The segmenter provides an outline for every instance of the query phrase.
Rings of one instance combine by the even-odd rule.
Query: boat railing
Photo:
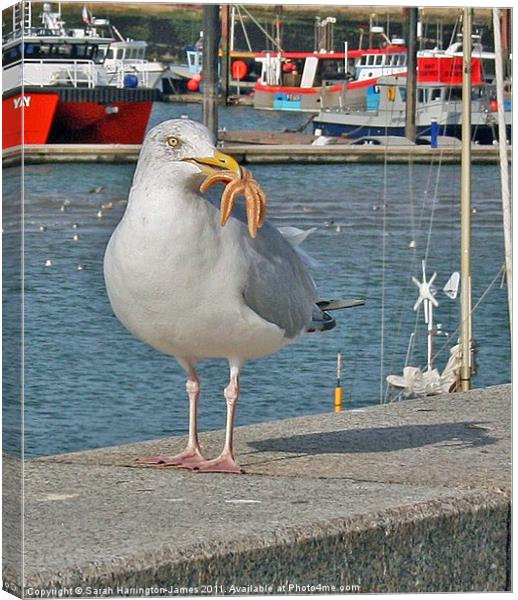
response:
[[[104,63],[111,83],[115,77],[115,87],[122,88],[126,87],[126,76],[133,75],[137,77],[139,87],[149,87],[149,74],[147,70],[138,68],[138,65],[144,65],[148,63],[148,61],[133,61],[131,65],[120,59],[110,59]]]
[[[62,85],[76,87],[85,87],[92,88],[96,86],[97,82],[97,70],[95,64],[89,60],[84,60],[54,59],[51,61],[40,59],[31,59],[25,58],[9,64],[9,69],[23,64],[23,74],[24,84],[27,85],[43,87],[51,85]],[[31,77],[31,69],[26,68],[33,65],[39,76],[37,79]]]

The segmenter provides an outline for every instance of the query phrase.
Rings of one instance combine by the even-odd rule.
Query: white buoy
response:
[[[74,234],[73,238],[71,238],[75,241],[79,241],[80,239],[80,238],[79,234]]]
[[[99,210],[97,213],[97,217],[100,218],[104,217],[103,216],[103,214],[102,210]]]
[[[75,229],[76,229],[80,227],[81,226],[77,223],[75,223],[71,226]]]
[[[415,240],[411,240],[408,245],[408,248],[411,249],[415,249],[417,245]]]
[[[342,230],[340,225],[337,225],[336,227],[336,231],[337,233],[341,233]]]
[[[47,227],[43,225],[42,225],[40,226],[39,227],[39,231],[43,232],[47,231]]]
[[[77,267],[77,271],[81,271],[84,270],[84,266],[80,264],[78,264]]]
[[[45,266],[48,267],[52,266],[52,261],[49,259],[47,259],[45,263]]]

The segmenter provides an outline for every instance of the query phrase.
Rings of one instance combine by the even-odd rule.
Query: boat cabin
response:
[[[147,48],[147,43],[143,41],[125,40],[126,41],[112,42],[106,54],[106,59],[110,60],[129,61],[133,62],[140,61],[144,62]]]

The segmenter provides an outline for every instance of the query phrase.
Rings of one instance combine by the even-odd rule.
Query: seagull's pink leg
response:
[[[135,461],[140,465],[153,465],[163,467],[171,466],[186,467],[190,467],[205,462],[199,445],[197,429],[197,408],[200,391],[200,385],[199,380],[194,368],[190,364],[186,369],[188,373],[188,377],[186,383],[186,389],[189,399],[189,434],[187,446],[183,452],[173,456],[161,455],[142,458]]]
[[[187,467],[200,472],[242,473],[240,466],[235,462],[233,451],[233,433],[236,407],[239,396],[239,366],[231,364],[229,385],[225,388],[224,393],[227,405],[227,411],[226,434],[224,447],[220,456],[212,460],[207,460],[194,465],[188,465]]]

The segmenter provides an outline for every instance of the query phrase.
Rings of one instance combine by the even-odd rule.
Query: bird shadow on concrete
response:
[[[486,446],[494,443],[498,440],[489,434],[489,429],[484,426],[485,422],[471,422],[463,421],[432,424],[376,427],[294,435],[248,442],[249,446],[260,452],[278,452],[311,455],[345,453],[359,453],[388,452],[434,445],[439,445],[457,449],[463,449]]]

